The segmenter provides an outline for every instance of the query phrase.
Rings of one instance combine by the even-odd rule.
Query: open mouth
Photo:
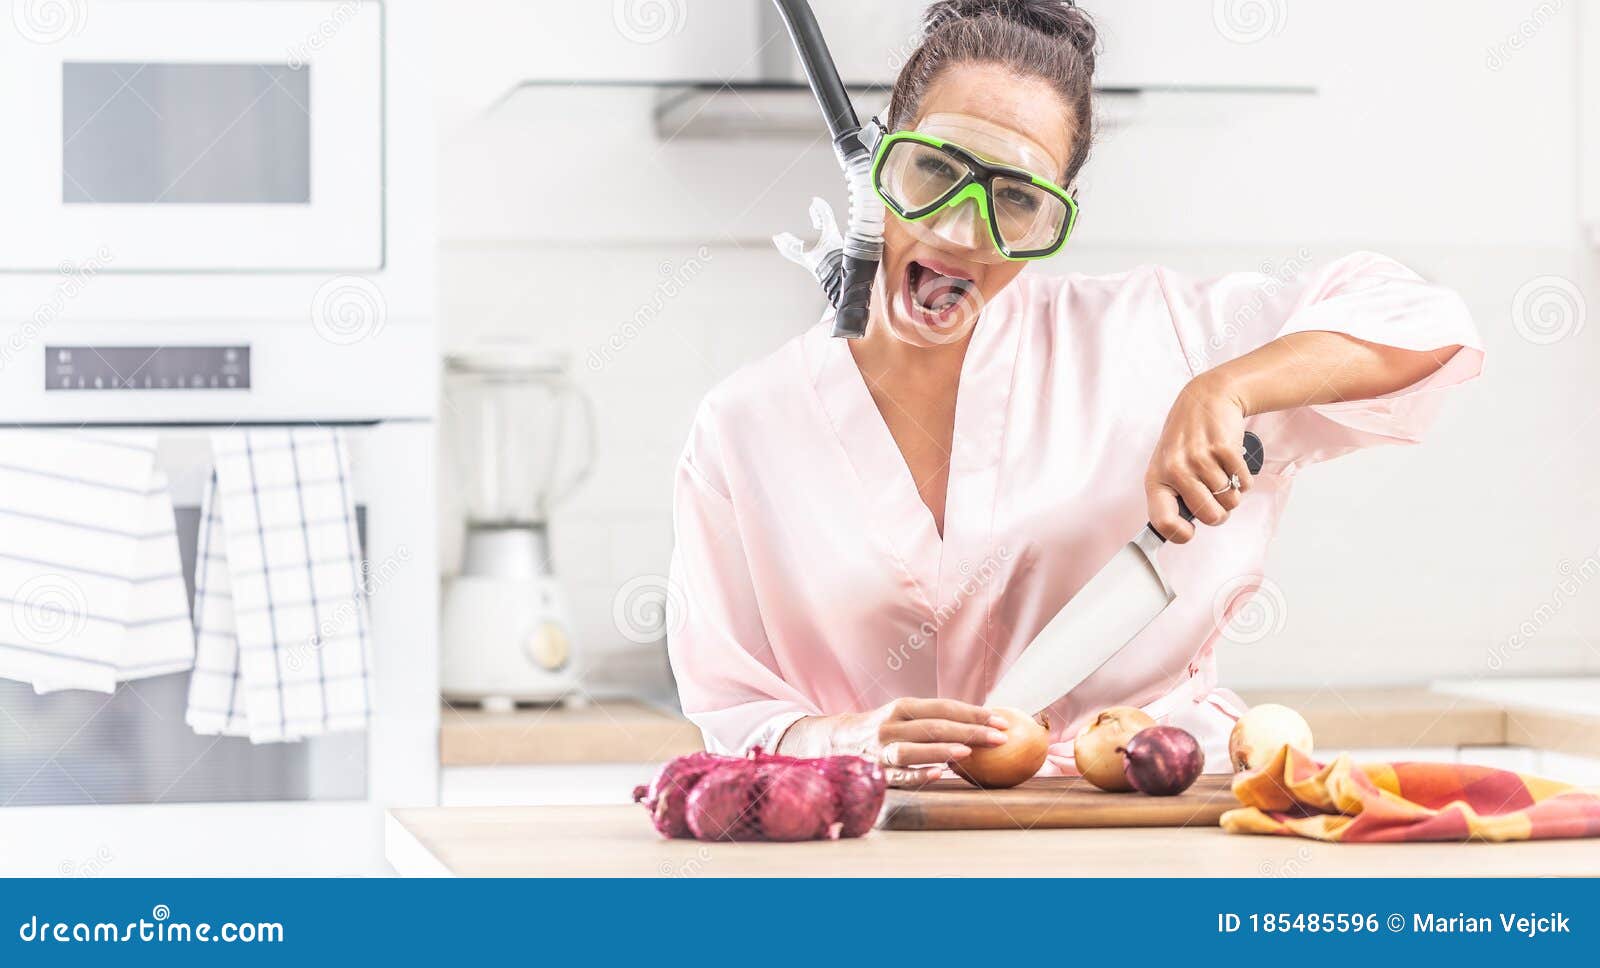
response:
[[[906,273],[906,302],[909,313],[915,318],[934,325],[948,324],[968,299],[976,296],[977,289],[973,280],[953,273],[957,270],[949,266],[935,267],[916,260],[908,265]]]

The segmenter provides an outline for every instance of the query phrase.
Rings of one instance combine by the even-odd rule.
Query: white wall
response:
[[[1544,276],[1593,303],[1600,292],[1600,256],[1582,242],[1579,202],[1578,0],[1545,3],[1354,0],[1337,4],[1289,3],[1278,43],[1314,43],[1325,91],[1318,97],[1149,95],[1136,108],[1136,124],[1106,138],[1089,164],[1081,236],[1046,271],[1113,271],[1151,260],[1201,274],[1373,247],[1464,293],[1490,346],[1490,374],[1456,398],[1426,447],[1359,454],[1304,474],[1273,554],[1283,628],[1264,642],[1223,651],[1224,676],[1237,685],[1406,682],[1445,676],[1600,670],[1600,591],[1589,578],[1563,583],[1564,569],[1600,568],[1600,478],[1589,446],[1600,407],[1595,327],[1576,330],[1574,316],[1547,346],[1523,336],[1512,319],[1517,293]],[[802,227],[808,197],[839,194],[831,157],[819,141],[658,142],[648,124],[649,93],[576,90],[516,98],[458,132],[445,148],[442,191],[444,313],[447,345],[508,333],[572,351],[579,379],[600,404],[602,446],[596,478],[554,521],[556,563],[572,584],[583,641],[600,650],[627,644],[612,622],[613,595],[629,578],[664,572],[670,541],[671,469],[699,396],[719,378],[809,325],[821,306],[808,279],[769,250],[768,234]],[[633,319],[643,330],[595,368],[583,361]]]

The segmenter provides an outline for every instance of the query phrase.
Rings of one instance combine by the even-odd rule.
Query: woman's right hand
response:
[[[973,748],[1000,746],[1006,741],[1005,722],[989,709],[954,700],[901,698],[869,712],[800,719],[783,735],[778,751],[793,756],[861,755],[881,762],[891,786],[916,788],[939,778],[948,764],[971,755]]]

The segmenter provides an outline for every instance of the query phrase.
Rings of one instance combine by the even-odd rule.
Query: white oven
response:
[[[435,174],[426,0],[18,0],[14,23],[0,19],[0,413],[11,427],[124,427],[157,434],[187,559],[213,427],[338,426],[350,443],[369,590],[373,717],[368,731],[273,747],[191,733],[182,721],[187,673],[123,684],[116,694],[33,694],[25,684],[0,682],[0,765],[0,874],[381,874],[383,810],[438,802],[437,520],[435,454],[437,400]],[[33,23],[26,18],[48,6],[55,19]]]
[[[37,695],[24,683],[0,680],[0,706],[6,714],[0,738],[0,867],[7,874],[154,872],[344,874],[378,872],[382,806],[433,803],[437,795],[437,693],[432,676],[415,674],[437,664],[432,628],[437,580],[430,521],[420,526],[415,509],[433,502],[432,480],[415,473],[429,462],[435,432],[423,421],[335,424],[350,446],[353,492],[366,576],[373,655],[371,724],[365,732],[332,734],[295,743],[255,744],[244,738],[197,735],[185,722],[189,672],[122,683],[113,695],[76,691]],[[201,495],[210,473],[211,451],[208,426],[114,423],[105,426],[158,434],[159,466],[169,479],[185,582],[192,596]]]
[[[110,272],[197,272],[372,271],[384,265],[384,4],[370,0],[16,0],[12,29],[0,29],[0,126],[7,148],[0,152],[0,209],[8,229],[0,234],[0,271],[54,270],[107,252]]]

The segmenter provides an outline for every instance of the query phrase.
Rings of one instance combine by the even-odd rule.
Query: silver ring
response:
[[[1211,492],[1213,496],[1221,494],[1230,490],[1239,491],[1242,487],[1242,483],[1237,474],[1230,476],[1229,482],[1221,488]]]

